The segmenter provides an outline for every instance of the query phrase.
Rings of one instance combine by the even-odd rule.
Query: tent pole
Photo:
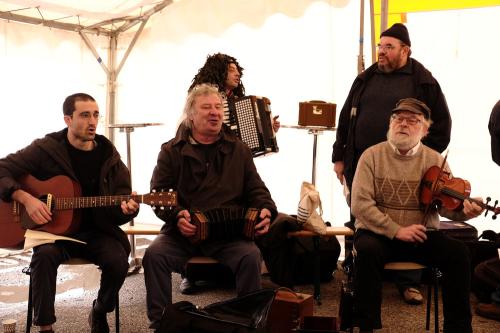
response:
[[[106,135],[111,142],[115,143],[114,136],[114,130],[107,125],[111,124],[115,124],[116,102],[116,87],[117,73],[116,69],[117,47],[118,40],[117,35],[113,34],[109,39],[108,58],[108,68],[110,69],[107,75],[107,108],[105,125],[106,129]]]
[[[375,28],[374,9],[374,0],[370,0],[370,8],[371,28],[371,48],[372,64],[376,62],[377,59],[376,54],[375,32]]]
[[[135,33],[133,39],[129,45],[118,67],[116,71],[116,76],[118,76],[123,66],[131,51],[135,45],[148,20],[150,18],[148,17],[142,21],[141,25],[137,31]]]
[[[360,0],[360,22],[359,43],[359,47],[358,64],[357,69],[359,74],[365,69],[364,60],[364,1],[366,0]]]
[[[114,74],[114,68],[109,66],[115,64],[108,61],[108,66],[104,64],[102,59],[88,37],[84,32],[80,31],[79,30],[79,34],[83,40],[98,62],[101,66],[105,73],[107,78],[106,91],[107,95],[106,106],[105,129],[105,134],[110,140],[110,141],[114,142],[114,134],[112,130],[108,128],[108,124],[113,123],[110,121],[114,120],[114,106],[115,92],[113,80]],[[109,40],[110,44],[108,51],[108,59],[112,58],[111,46],[113,38],[111,36]],[[114,53],[116,57],[116,44]],[[111,98],[111,91],[112,93],[113,96]],[[113,105],[111,108],[111,102]],[[113,39],[116,41],[116,38]]]
[[[380,31],[382,32],[386,30],[388,25],[388,12],[389,0],[382,0],[381,3],[381,22]]]

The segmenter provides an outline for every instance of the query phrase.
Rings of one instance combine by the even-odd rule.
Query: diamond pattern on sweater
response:
[[[386,178],[377,178],[375,182],[376,190],[376,201],[388,208],[399,208],[403,207],[410,208],[419,208],[419,195],[420,191],[419,189],[420,183],[415,181],[397,180]]]

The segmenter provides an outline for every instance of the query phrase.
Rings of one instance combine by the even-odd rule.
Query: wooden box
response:
[[[299,328],[302,321],[305,316],[313,316],[313,299],[312,295],[297,293],[292,292],[294,291],[279,290],[276,295],[268,316],[267,325],[268,332],[277,333],[291,333],[293,329]]]
[[[328,103],[321,101],[311,101],[307,102],[299,102],[299,117],[298,124],[302,126],[313,126],[334,127],[336,118],[336,104],[332,103]]]

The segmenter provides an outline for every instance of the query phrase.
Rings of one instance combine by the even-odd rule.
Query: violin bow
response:
[[[439,179],[441,179],[447,159],[448,154],[449,150],[447,150],[442,163],[440,167],[439,174],[436,181],[433,183],[432,187],[432,192],[430,193],[434,193],[436,191],[438,184]],[[427,226],[427,220],[430,212],[430,208],[432,204],[432,202],[425,207],[423,221],[422,225]]]

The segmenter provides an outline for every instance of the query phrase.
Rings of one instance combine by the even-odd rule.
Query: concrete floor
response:
[[[91,265],[83,266],[62,266],[58,273],[58,290],[56,298],[56,310],[57,322],[55,326],[56,332],[88,332],[87,317],[93,300],[96,296],[100,275],[95,266]],[[0,253],[0,320],[12,318],[17,320],[17,332],[25,332],[26,311],[27,303],[29,277],[22,273],[22,267],[28,266],[30,259],[30,252],[12,253],[8,255]],[[392,283],[387,282],[384,287],[383,304],[382,310],[384,327],[380,332],[386,333],[390,332],[399,333],[425,332],[425,305],[413,306],[405,304],[400,298],[396,289]],[[128,277],[120,292],[120,331],[125,333],[140,332],[152,332],[148,327],[148,322],[146,314],[145,293],[143,274],[139,272]],[[204,306],[219,301],[231,298],[235,296],[234,290],[230,288],[209,288],[198,294],[187,296],[179,293],[177,287],[180,281],[180,276],[174,273],[173,280],[173,298],[174,302],[186,300],[200,306]],[[321,285],[322,306],[314,305],[314,314],[320,316],[337,316],[341,282],[345,277],[342,272],[335,272],[333,281],[326,283]],[[490,320],[477,316],[473,317],[474,333],[489,333],[500,332],[500,322]],[[137,252],[139,257],[150,242],[150,238],[137,237]],[[296,286],[296,291],[313,295],[313,289],[311,285]],[[114,314],[108,314],[108,321],[114,333]],[[471,304],[474,309],[476,301],[472,295]],[[268,279],[264,278],[265,286],[270,286]],[[38,332],[38,329],[33,327],[30,332]]]

